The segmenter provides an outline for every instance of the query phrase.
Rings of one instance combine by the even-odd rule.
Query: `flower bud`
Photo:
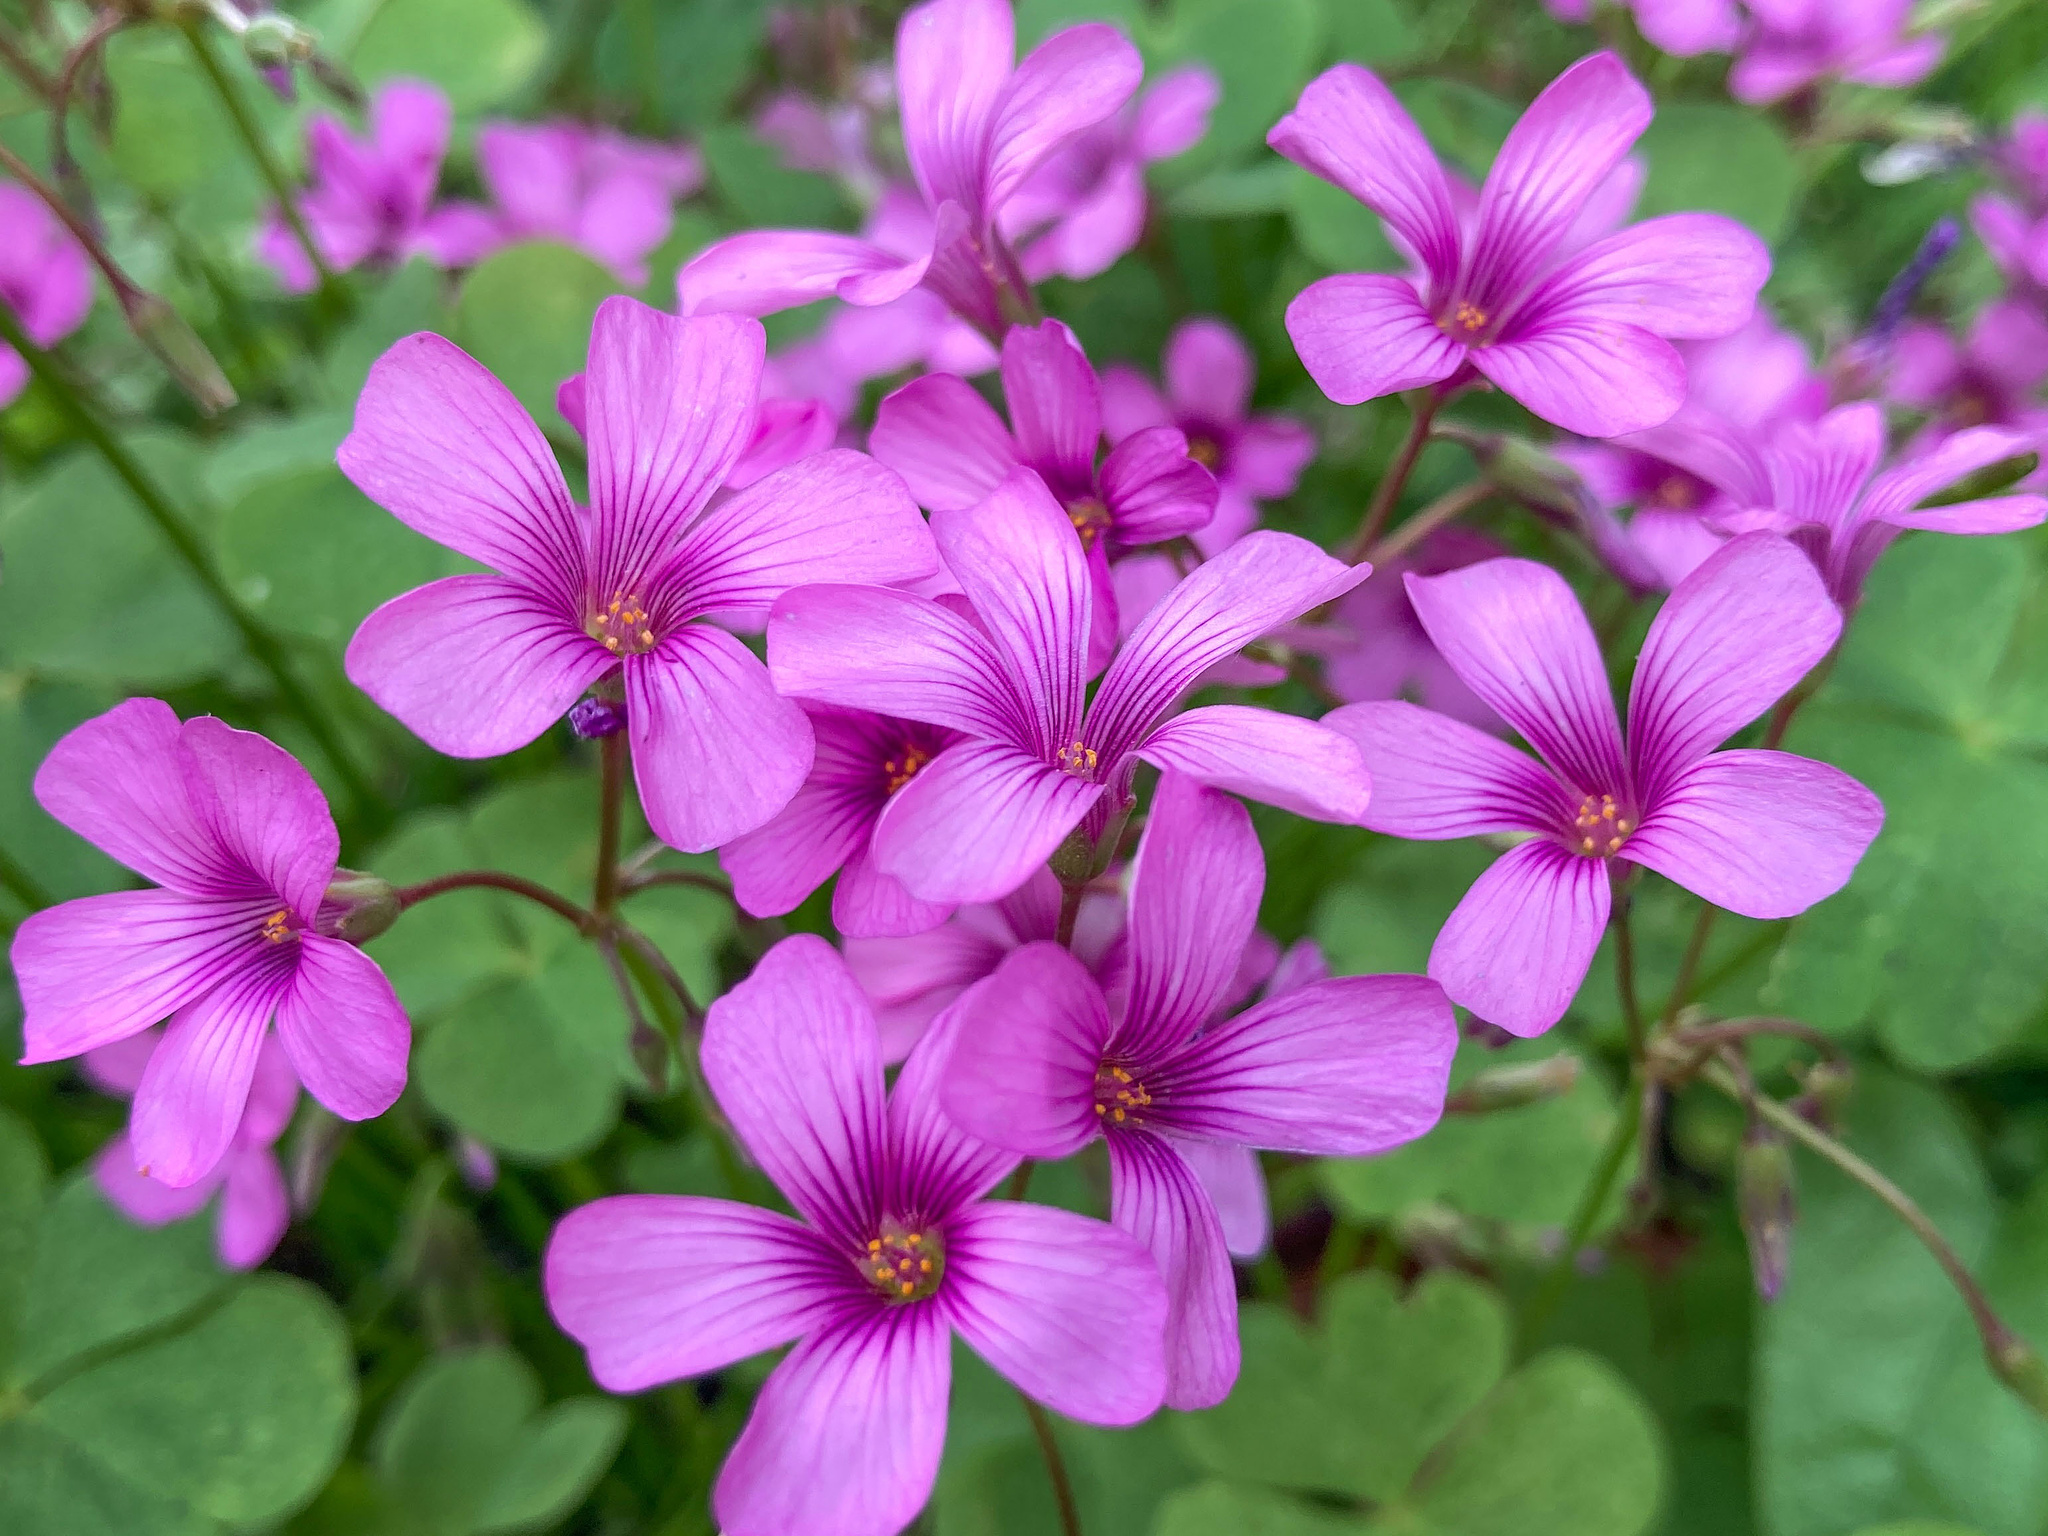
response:
[[[402,911],[395,890],[389,882],[371,874],[341,869],[325,890],[315,924],[315,932],[360,946],[388,930]]]
[[[1749,1249],[1754,1282],[1760,1296],[1767,1301],[1774,1300],[1781,1291],[1788,1270],[1791,1235],[1797,1213],[1793,1168],[1789,1147],[1778,1133],[1758,1121],[1747,1132],[1737,1158],[1737,1209]]]
[[[1822,1059],[1807,1069],[1802,1080],[1802,1091],[1790,1106],[1805,1119],[1823,1129],[1831,1129],[1838,1124],[1853,1082],[1853,1068],[1845,1061]]]
[[[1527,440],[1507,434],[1477,432],[1456,423],[1440,423],[1434,435],[1459,443],[1472,453],[1486,477],[1504,491],[1536,509],[1575,520],[1583,516],[1588,498],[1575,471]]]
[[[1053,873],[1063,886],[1085,885],[1092,877],[1095,857],[1095,845],[1084,826],[1077,826],[1052,854],[1049,863]]]
[[[2015,1334],[2001,1330],[2002,1337],[1987,1342],[1987,1360],[2000,1381],[2031,1407],[2038,1414],[2048,1418],[2048,1364],[2032,1346]]]
[[[1580,1073],[1580,1058],[1569,1052],[1561,1052],[1543,1060],[1490,1067],[1479,1071],[1446,1101],[1445,1108],[1449,1113],[1478,1114],[1515,1108],[1570,1093]]]
[[[253,17],[241,33],[241,41],[247,57],[260,68],[280,67],[309,58],[313,50],[313,35],[287,17],[271,12]]]
[[[125,316],[138,339],[159,359],[179,386],[207,416],[215,415],[235,404],[238,395],[203,342],[169,303],[146,290],[132,289],[119,296]]]
[[[580,698],[569,712],[568,720],[573,733],[580,739],[593,740],[618,734],[627,725],[624,703],[595,695]]]

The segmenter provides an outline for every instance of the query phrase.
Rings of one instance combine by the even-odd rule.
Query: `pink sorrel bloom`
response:
[[[1678,57],[1690,57],[1706,52],[1731,52],[1743,32],[1742,16],[1734,0],[1625,0],[1625,8],[1631,12],[1645,39],[1662,52]],[[1590,20],[1595,0],[1544,0],[1546,10],[1560,21],[1579,25]]]
[[[485,125],[477,135],[478,169],[494,203],[502,239],[553,238],[581,249],[635,287],[647,281],[646,257],[664,240],[673,224],[673,201],[696,191],[703,181],[702,158],[693,147],[635,140],[612,130],[568,122],[525,124],[499,122]]]
[[[2028,109],[2017,114],[2008,137],[1993,149],[1992,160],[2004,177],[2010,195],[1985,193],[1972,200],[1970,209],[1973,226],[2009,283],[2036,301],[2048,299],[2048,114]]]
[[[37,347],[49,347],[75,331],[85,320],[92,305],[92,271],[84,252],[38,197],[12,183],[0,182],[0,306],[5,304]],[[10,348],[0,343],[0,409],[19,396],[30,378],[27,363]]]
[[[379,88],[372,105],[370,137],[360,140],[333,116],[317,115],[306,129],[312,186],[298,197],[299,208],[325,261],[341,272],[365,263],[396,264],[420,255],[444,269],[463,266],[478,260],[499,241],[494,220],[481,206],[456,202],[433,204],[450,130],[451,108],[439,88],[417,81],[395,80]],[[308,292],[317,284],[314,269],[280,212],[272,208],[257,236],[257,254],[274,269],[287,292]]]
[[[2028,435],[2038,447],[2048,435],[2048,412],[2039,399],[2041,384],[2048,379],[2048,321],[2035,305],[2007,296],[1985,307],[1960,344],[1941,326],[1923,322],[1907,327],[1894,343],[1888,389],[1890,398],[1931,416],[1930,425],[1938,435],[1978,425],[2002,426]]]
[[[1537,750],[1535,759],[1452,719],[1400,702],[1349,704],[1327,717],[1360,744],[1376,787],[1363,823],[1380,832],[1421,839],[1532,833],[1482,875],[1451,915],[1434,944],[1428,971],[1460,1005],[1519,1036],[1542,1034],[1562,1016],[1582,981],[1610,915],[1610,882],[1632,863],[1655,870],[1713,904],[1758,920],[1792,917],[1842,887],[1881,825],[1883,808],[1868,790],[1832,766],[1782,752],[1712,749],[1778,699],[1833,647],[1843,622],[1811,565],[1786,540],[1757,533],[1730,542],[1675,588],[1650,628],[1631,686],[1625,742],[1594,633],[1568,584],[1551,568],[1506,558],[1407,583],[1417,611],[1437,646],[1466,683]]]
[[[1091,623],[1088,564],[1067,515],[1032,471],[1019,467],[979,506],[934,513],[931,531],[976,616],[971,621],[938,602],[882,587],[818,586],[791,592],[776,606],[767,631],[770,664],[778,689],[788,695],[945,726],[963,734],[892,798],[874,830],[874,862],[924,900],[950,903],[998,901],[1042,865],[1078,825],[1095,839],[1129,802],[1131,780],[1140,759],[1317,819],[1355,821],[1370,787],[1351,742],[1313,720],[1222,704],[1172,715],[1181,697],[1209,667],[1288,620],[1346,591],[1366,575],[1294,536],[1260,530],[1200,567],[1155,606],[1117,654],[1090,700],[1086,695]]]
[[[839,956],[818,937],[789,937],[709,1011],[701,1054],[706,1081],[741,1141],[802,1219],[723,1200],[660,1196],[612,1196],[574,1211],[559,1224],[545,1257],[545,1293],[560,1325],[586,1347],[596,1381],[620,1393],[705,1373],[796,1339],[763,1387],[712,1492],[713,1511],[727,1536],[893,1536],[928,1499],[944,1445],[954,1333],[1029,1396],[1081,1422],[1124,1426],[1152,1414],[1164,1393],[1161,1340],[1167,1302],[1150,1256],[1117,1228],[1061,1210],[984,1198],[1019,1160],[961,1134],[938,1107],[948,1040],[935,1031],[886,1093],[874,1016]]]
[[[137,1083],[129,1133],[141,1172],[170,1187],[191,1186],[214,1169],[236,1137],[270,1022],[295,1074],[316,1099],[345,1120],[369,1119],[391,1106],[404,1086],[411,1030],[383,972],[362,951],[325,931],[322,896],[336,875],[338,834],[318,786],[291,756],[263,738],[206,716],[183,723],[159,700],[131,699],[71,731],[54,747],[35,776],[35,796],[49,815],[161,888],[80,898],[29,916],[14,937],[11,958],[24,1003],[24,1065],[66,1059],[127,1039],[169,1016],[168,1028]]]
[[[615,677],[624,699],[637,782],[650,827],[673,847],[702,852],[765,823],[791,799],[812,767],[812,730],[801,709],[777,695],[760,660],[714,619],[757,623],[786,587],[826,579],[891,582],[929,575],[937,561],[923,524],[896,475],[858,453],[820,452],[707,506],[752,439],[765,342],[759,323],[734,316],[679,319],[618,296],[598,308],[585,376],[591,510],[577,508],[541,431],[505,387],[451,342],[424,332],[400,341],[373,367],[337,461],[359,488],[409,526],[490,567],[492,573],[447,577],[389,601],[364,620],[345,654],[349,678],[436,749],[455,757],[492,757],[532,742],[593,685]]]
[[[1210,1406],[1226,1398],[1239,1370],[1235,1285],[1223,1225],[1202,1180],[1179,1149],[1189,1142],[1354,1157],[1382,1152],[1425,1133],[1440,1116],[1458,1029],[1449,1004],[1436,982],[1413,976],[1353,977],[1313,982],[1217,1023],[1255,920],[1265,875],[1259,845],[1243,805],[1170,772],[1161,779],[1131,884],[1128,984],[1115,1008],[1089,970],[1057,944],[1027,944],[951,1007],[933,1033],[955,1040],[942,1077],[944,1110],[969,1134],[1029,1157],[1061,1159],[1101,1134],[1109,1145],[1113,1221],[1149,1247],[1167,1283],[1167,1405],[1185,1410]]]
[[[1257,502],[1291,495],[1316,448],[1313,433],[1294,417],[1248,413],[1257,368],[1250,350],[1232,328],[1221,320],[1200,317],[1183,321],[1170,336],[1163,358],[1164,393],[1136,370],[1120,365],[1105,369],[1102,379],[1102,420],[1111,442],[1119,444],[1142,432],[1170,425],[1185,434],[1189,455],[1214,473],[1218,489],[1215,516],[1189,535],[1205,556],[1218,553],[1258,523]]]
[[[1008,0],[929,0],[905,12],[897,33],[896,68],[904,147],[932,220],[932,241],[910,257],[857,237],[825,231],[752,231],[729,237],[693,259],[677,277],[683,313],[726,311],[762,314],[836,295],[854,305],[883,305],[923,283],[955,313],[994,336],[1005,328],[1005,304],[1028,285],[997,225],[1005,205],[1049,155],[1074,135],[1108,119],[1131,97],[1142,76],[1143,64],[1133,45],[1110,25],[1085,24],[1063,30],[1015,63],[1014,20]]]
[[[1957,534],[1996,534],[2034,527],[2048,517],[2048,500],[2036,494],[2013,494],[1929,506],[1924,504],[1983,468],[2035,450],[2034,438],[1995,427],[1977,427],[1955,433],[1924,452],[1879,472],[1886,445],[1885,417],[1875,403],[1859,402],[1835,408],[1814,424],[1788,424],[1760,446],[1734,432],[1700,445],[1691,467],[1720,486],[1734,508],[1712,518],[1726,532],[1765,530],[1785,535],[1813,561],[1838,605],[1853,609],[1879,556],[1906,529],[1920,529]]]
[[[1013,327],[1003,342],[1001,369],[1010,426],[962,378],[937,373],[916,379],[881,402],[869,445],[876,457],[902,474],[916,500],[934,512],[964,510],[986,499],[1020,463],[1033,471],[1064,508],[1087,562],[1093,600],[1091,674],[1106,661],[1118,635],[1117,596],[1110,575],[1110,562],[1136,548],[1192,533],[1211,519],[1217,500],[1216,480],[1190,453],[1188,438],[1175,426],[1153,426],[1127,436],[1097,465],[1103,422],[1101,387],[1079,343],[1064,324],[1051,319],[1036,327]]]
[[[1035,282],[1055,275],[1081,281],[1099,275],[1136,246],[1143,232],[1147,208],[1145,166],[1181,154],[1201,140],[1222,88],[1216,76],[1203,65],[1187,65],[1166,74],[1116,116],[1070,139],[1039,166],[1001,211],[1000,230],[1019,253],[1025,275]]]
[[[1544,90],[1509,134],[1484,184],[1475,219],[1461,224],[1444,171],[1406,111],[1376,77],[1358,65],[1340,64],[1309,84],[1295,109],[1267,137],[1271,146],[1377,211],[1420,270],[1417,275],[1349,274],[1323,279],[1297,295],[1287,311],[1287,327],[1309,372],[1329,397],[1347,405],[1477,372],[1546,420],[1584,436],[1605,437],[1654,425],[1672,416],[1685,397],[1685,365],[1667,339],[1724,336],[1748,319],[1770,263],[1763,243],[1733,220],[1707,214],[1673,214],[1632,225],[1567,255],[1567,241],[1582,210],[1652,120],[1652,99],[1616,56],[1603,52],[1578,62]]]
[[[1939,34],[1905,35],[1913,0],[1746,0],[1752,23],[1729,74],[1730,93],[1750,105],[1773,103],[1829,77],[1886,88],[1916,85],[1932,71],[1943,55],[1945,42]]]
[[[1500,731],[1501,720],[1462,680],[1433,644],[1410,600],[1405,581],[1410,574],[1432,576],[1505,555],[1507,551],[1490,537],[1454,526],[1439,529],[1401,559],[1375,569],[1373,576],[1335,604],[1328,633],[1301,638],[1302,649],[1319,640],[1325,681],[1332,691],[1349,703],[1409,697],[1431,710],[1484,730]]]
[[[149,1228],[184,1219],[200,1211],[217,1191],[222,1195],[215,1223],[216,1249],[223,1263],[236,1270],[255,1268],[274,1251],[290,1220],[285,1178],[273,1147],[289,1125],[298,1100],[299,1084],[277,1039],[265,1038],[260,1048],[241,1117],[228,1149],[212,1171],[190,1185],[175,1188],[139,1172],[131,1135],[124,1130],[94,1158],[94,1176],[109,1201],[132,1221]],[[163,1032],[154,1029],[87,1052],[82,1063],[86,1077],[104,1093],[131,1098],[140,1085]]]
[[[772,357],[763,367],[762,395],[746,445],[725,475],[723,489],[741,490],[772,473],[830,447],[836,437],[839,423],[824,400],[770,395]],[[580,372],[563,381],[556,390],[556,409],[581,439],[588,440],[588,388],[586,375]]]

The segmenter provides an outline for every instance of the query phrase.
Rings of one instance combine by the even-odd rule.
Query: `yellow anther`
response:
[[[267,942],[275,944],[285,942],[294,936],[294,930],[289,909],[280,909],[268,915],[263,921],[260,930],[261,937]]]

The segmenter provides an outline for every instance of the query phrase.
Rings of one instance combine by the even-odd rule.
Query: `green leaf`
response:
[[[498,377],[546,429],[567,436],[569,430],[554,406],[555,391],[564,379],[583,370],[593,317],[602,299],[621,290],[617,278],[588,256],[563,244],[532,240],[507,247],[479,264],[463,285],[456,307],[454,340]]]
[[[1723,214],[1745,224],[1767,242],[1775,242],[1786,232],[1799,188],[1799,171],[1789,139],[1769,116],[1726,103],[1680,102],[1662,105],[1636,147],[1650,168],[1636,216],[1647,218],[1675,212],[1705,211]]]
[[[783,163],[781,151],[743,124],[727,124],[704,131],[699,140],[713,188],[744,225],[789,228],[845,228],[852,224],[852,211],[833,180],[822,175],[790,168]]]
[[[245,225],[263,194],[255,166],[183,37],[173,28],[124,29],[106,42],[105,57],[115,111],[110,146],[112,164],[126,182],[141,192],[174,202],[199,194],[205,213],[234,215]],[[272,125],[284,117],[283,109],[263,91],[245,88],[242,97],[261,124]]]
[[[1235,162],[1263,143],[1266,132],[1291,106],[1314,67],[1321,43],[1322,13],[1312,0],[1224,0],[1199,7],[1182,7],[1170,32],[1161,40],[1162,65],[1196,61],[1204,63],[1216,73],[1223,90],[1202,141],[1169,164],[1168,179],[1185,179],[1198,170]]]
[[[1311,1333],[1287,1309],[1267,1303],[1246,1305],[1240,1313],[1243,1367],[1233,1395],[1218,1407],[1178,1417],[1175,1425],[1191,1457],[1210,1472],[1244,1481],[1385,1501],[1405,1488],[1430,1450],[1494,1385],[1506,1367],[1509,1338],[1506,1312],[1492,1291],[1457,1274],[1440,1271],[1425,1276],[1404,1300],[1389,1277],[1374,1271],[1347,1276],[1323,1293],[1323,1328]]]
[[[359,394],[374,362],[397,340],[421,330],[446,334],[453,326],[448,298],[449,278],[423,258],[416,258],[369,288],[354,318],[335,338],[323,360],[322,370],[329,394],[337,402],[353,402]]]
[[[719,121],[744,85],[760,48],[769,0],[693,0],[685,5],[611,6],[598,40],[596,69],[609,93],[657,105],[663,117],[685,128],[703,129]]]
[[[50,816],[35,800],[32,787],[36,769],[56,742],[73,727],[113,706],[119,698],[112,690],[21,680],[18,691],[9,692],[6,680],[0,680],[0,829],[0,845],[54,897],[64,899],[110,890],[127,883],[130,877],[119,865]],[[9,600],[0,595],[0,609]]]
[[[349,7],[357,12],[347,59],[368,86],[396,78],[423,79],[444,89],[458,114],[495,106],[522,89],[543,60],[549,38],[542,20],[524,0],[368,0],[367,4]]]
[[[32,1267],[48,1169],[41,1147],[27,1125],[12,1113],[0,1108],[0,1374],[14,1355]]]
[[[583,1500],[616,1454],[628,1424],[624,1406],[608,1399],[584,1397],[555,1404],[522,1430],[505,1475],[482,1510],[478,1530],[491,1533],[544,1529],[563,1519]]]
[[[1396,0],[1345,0],[1327,7],[1331,37],[1331,50],[1338,58],[1380,69],[1414,62],[1429,52],[1427,41]]]
[[[1178,1492],[1163,1505],[1151,1536],[1360,1536],[1369,1528],[1361,1521],[1314,1509],[1274,1491],[1211,1483]]]
[[[1452,78],[1430,77],[1399,81],[1391,89],[1439,154],[1456,163],[1474,182],[1481,181],[1520,114],[1520,108],[1482,89]]]
[[[1395,271],[1403,264],[1385,234],[1378,216],[1347,192],[1298,167],[1288,167],[1286,211],[1297,242],[1312,259],[1335,272]]]
[[[31,1416],[0,1420],[0,1528],[24,1536],[220,1536],[220,1526],[144,1487],[113,1476],[76,1443]]]

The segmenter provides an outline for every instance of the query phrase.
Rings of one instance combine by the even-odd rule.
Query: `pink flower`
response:
[[[1258,1184],[1254,1147],[1314,1155],[1367,1155],[1386,1151],[1426,1132],[1440,1116],[1458,1029],[1442,988],[1422,977],[1378,976],[1316,981],[1254,1006],[1232,1020],[1211,1022],[1235,982],[1238,959],[1253,931],[1265,871],[1249,816],[1237,802],[1171,772],[1160,781],[1131,885],[1128,986],[1115,1007],[1086,967],[1055,943],[1026,944],[952,1006],[933,1031],[955,1042],[942,1074],[944,1111],[969,1134],[1029,1157],[1062,1159],[1101,1134],[1109,1146],[1113,1222],[1147,1245],[1167,1282],[1167,1405],[1180,1409],[1210,1407],[1226,1398],[1239,1370],[1236,1294],[1228,1237],[1201,1173],[1220,1162],[1236,1162],[1236,1182]]]
[[[375,93],[370,138],[360,140],[331,115],[316,116],[306,130],[312,186],[299,197],[298,206],[325,261],[340,272],[365,263],[396,264],[419,255],[446,269],[475,262],[498,242],[494,221],[480,205],[453,202],[432,206],[449,134],[451,113],[447,97],[436,87],[417,81],[393,80]],[[256,249],[288,292],[309,292],[317,283],[313,267],[281,214],[272,208],[257,236]]]
[[[1906,36],[1913,0],[1746,0],[1752,24],[1729,75],[1730,94],[1749,104],[1776,102],[1825,78],[1838,78],[1861,84],[1886,87],[1908,87],[1927,77],[1942,57],[1946,42],[1938,35]]]
[[[917,501],[933,511],[961,511],[987,498],[1020,463],[1034,471],[1065,510],[1088,566],[1092,597],[1090,673],[1101,669],[1119,633],[1117,598],[1110,576],[1110,562],[1136,548],[1188,534],[1209,521],[1217,501],[1217,484],[1208,470],[1191,458],[1188,439],[1174,426],[1149,427],[1127,436],[1097,465],[1103,422],[1101,386],[1077,340],[1063,323],[1050,319],[1035,327],[1012,327],[1004,339],[1001,365],[1009,427],[962,378],[937,373],[914,380],[881,402],[869,447],[876,457],[901,473]]]
[[[638,141],[611,130],[567,122],[520,124],[500,122],[485,125],[477,135],[478,168],[498,212],[502,239],[553,238],[575,246],[610,268],[622,281],[636,286],[647,281],[646,257],[667,236],[673,221],[673,201],[696,191],[703,181],[702,159],[694,147]]]
[[[2007,296],[1981,310],[1960,346],[1942,326],[1922,322],[1908,327],[1894,343],[1888,393],[1892,399],[1932,416],[1931,426],[1938,436],[1977,425],[2004,426],[2037,440],[2048,439],[2048,411],[2039,400],[2040,385],[2048,378],[2048,320],[2030,303]]]
[[[978,506],[934,513],[931,532],[973,610],[971,620],[936,601],[880,587],[816,586],[793,591],[775,606],[767,634],[775,686],[786,695],[945,726],[962,734],[889,801],[874,830],[874,863],[922,899],[939,903],[992,902],[1011,892],[1080,825],[1096,838],[1127,801],[1139,759],[1320,819],[1350,821],[1363,810],[1369,786],[1351,742],[1313,721],[1242,706],[1217,705],[1173,714],[1182,696],[1210,666],[1295,616],[1344,592],[1366,575],[1291,535],[1259,530],[1194,572],[1151,610],[1087,698],[1091,622],[1088,563],[1067,516],[1035,473],[1020,467]]]
[[[60,739],[36,774],[35,793],[46,812],[161,888],[87,897],[30,915],[14,936],[11,957],[24,1004],[24,1065],[70,1058],[136,1035],[169,1015],[168,1028],[137,1083],[129,1134],[141,1171],[173,1189],[191,1186],[215,1168],[238,1133],[270,1022],[296,1076],[321,1103],[346,1120],[368,1119],[388,1109],[404,1085],[411,1031],[380,968],[357,948],[325,931],[321,897],[336,874],[338,838],[325,801],[306,770],[271,742],[206,716],[183,723],[160,701],[132,698]]]
[[[1734,221],[1708,214],[1672,214],[1637,224],[1566,254],[1574,222],[1652,118],[1652,99],[1615,56],[1604,52],[1580,61],[1545,89],[1507,137],[1482,190],[1475,219],[1461,227],[1443,170],[1407,113],[1375,75],[1355,65],[1339,65],[1309,84],[1295,109],[1267,137],[1273,148],[1354,195],[1378,213],[1421,270],[1418,276],[1351,274],[1323,279],[1298,294],[1287,310],[1287,327],[1309,372],[1329,397],[1345,405],[1452,379],[1472,368],[1538,415],[1570,431],[1601,438],[1668,420],[1685,398],[1685,363],[1667,339],[1726,335],[1748,319],[1770,263],[1763,244]]]
[[[152,1228],[195,1215],[219,1191],[222,1197],[215,1224],[216,1249],[223,1263],[234,1269],[254,1269],[274,1251],[288,1224],[290,1213],[284,1175],[273,1147],[291,1121],[300,1088],[285,1052],[274,1037],[262,1040],[245,1104],[229,1147],[211,1172],[179,1189],[139,1173],[131,1135],[124,1131],[100,1150],[93,1162],[94,1177],[110,1202],[132,1221]],[[104,1093],[132,1098],[143,1080],[163,1031],[153,1029],[87,1052],[82,1063],[85,1076]]]
[[[1468,685],[1537,750],[1536,760],[1471,727],[1402,702],[1345,705],[1327,719],[1359,743],[1376,785],[1364,823],[1379,832],[1424,839],[1532,833],[1485,872],[1450,916],[1433,947],[1428,971],[1460,1005],[1519,1036],[1542,1034],[1566,1012],[1610,917],[1610,882],[1633,863],[1655,870],[1713,904],[1758,920],[1792,917],[1842,887],[1881,825],[1883,808],[1869,791],[1834,767],[1780,751],[1711,750],[1773,703],[1833,647],[1843,622],[1810,564],[1783,539],[1757,533],[1733,540],[1676,587],[1648,631],[1631,687],[1625,743],[1593,630],[1564,578],[1537,563],[1505,558],[1406,583],[1420,618],[1446,659]]]
[[[82,326],[92,306],[92,273],[87,257],[64,227],[35,195],[11,183],[0,182],[0,299],[38,347],[50,347]],[[0,343],[0,409],[19,396],[31,377],[26,362],[10,348]]]
[[[1215,516],[1189,536],[1206,557],[1218,553],[1258,523],[1256,502],[1292,495],[1301,472],[1316,453],[1315,437],[1303,423],[1289,416],[1248,414],[1257,366],[1251,352],[1232,328],[1222,320],[1200,317],[1183,321],[1170,336],[1162,361],[1165,393],[1129,366],[1113,365],[1102,375],[1102,419],[1111,442],[1118,444],[1146,430],[1172,425],[1185,435],[1190,456],[1214,473],[1218,489]]]
[[[1167,1301],[1149,1255],[1118,1229],[1059,1209],[985,1199],[1019,1159],[963,1136],[938,1109],[948,1039],[936,1032],[906,1063],[892,1093],[886,1092],[873,1015],[841,959],[820,939],[802,934],[784,941],[708,1012],[702,1055],[705,1078],[740,1140],[802,1219],[728,1201],[664,1196],[614,1196],[574,1210],[558,1225],[545,1257],[545,1292],[558,1323],[585,1347],[598,1383],[620,1393],[701,1374],[792,1341],[797,1344],[768,1377],[715,1485],[712,1508],[726,1536],[893,1536],[930,1496],[945,1438],[954,1333],[1027,1394],[1073,1420],[1114,1426],[1135,1423],[1155,1411],[1164,1390],[1161,1339]]]
[[[1035,282],[1056,275],[1082,281],[1100,274],[1137,245],[1143,231],[1147,208],[1145,166],[1183,153],[1201,140],[1222,88],[1212,72],[1198,64],[1170,71],[1114,118],[1073,137],[1041,164],[1003,208],[999,223],[1004,236],[1018,249],[1025,275]]]
[[[1019,63],[1014,62],[1014,21],[1008,0],[928,0],[906,12],[898,29],[896,62],[904,147],[932,221],[931,240],[909,256],[855,236],[823,231],[751,231],[727,238],[693,259],[678,275],[678,303],[685,314],[727,311],[762,314],[836,295],[854,305],[884,305],[923,283],[956,313],[992,336],[1004,329],[1004,290],[1016,293],[1028,286],[997,225],[1005,205],[1043,161],[1071,137],[1112,116],[1135,91],[1144,69],[1134,46],[1111,26],[1087,23],[1057,33]]]
[[[1645,39],[1662,52],[1679,57],[1690,57],[1705,52],[1731,52],[1743,32],[1742,16],[1734,0],[1624,0]],[[1560,21],[1579,25],[1589,20],[1592,7],[1587,0],[1545,0],[1545,8]]]
[[[597,310],[586,375],[591,510],[577,507],[542,434],[511,394],[468,355],[440,337],[422,333],[398,342],[373,368],[337,461],[359,488],[409,526],[490,567],[490,573],[449,577],[390,600],[363,621],[345,655],[349,678],[436,749],[455,757],[493,757],[535,740],[590,686],[615,676],[623,693],[637,782],[650,827],[673,847],[702,852],[765,823],[794,796],[812,767],[812,729],[799,707],[777,695],[761,662],[715,619],[756,623],[787,587],[830,578],[890,582],[930,574],[936,559],[922,522],[895,474],[854,452],[820,452],[707,506],[752,439],[765,341],[759,323],[730,316],[682,320],[615,296]]]

